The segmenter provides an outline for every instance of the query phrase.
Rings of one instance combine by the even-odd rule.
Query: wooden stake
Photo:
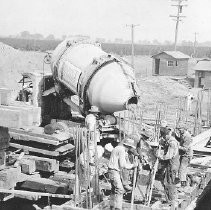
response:
[[[83,134],[84,136],[82,137],[85,137],[85,141],[82,141],[82,148],[84,163],[84,167],[85,165],[84,170],[84,179],[88,178],[87,177],[87,173],[88,175],[87,170],[87,166],[85,164],[86,160],[86,156],[85,152],[87,148],[86,145],[87,140],[88,136],[87,131],[86,129],[83,130]],[[88,184],[85,180],[86,186],[86,207],[88,210],[88,202],[89,204],[88,195]]]
[[[132,190],[131,203],[131,210],[133,210],[134,199],[135,191],[136,182],[137,176],[137,167],[134,168],[133,184]],[[135,161],[137,161],[137,157],[135,157]]]

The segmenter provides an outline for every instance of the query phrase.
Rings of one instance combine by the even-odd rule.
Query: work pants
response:
[[[130,174],[130,170],[126,169],[122,169],[121,174],[122,182],[123,186],[126,186],[130,184],[129,178]]]
[[[110,202],[110,206],[114,208],[120,209],[121,210],[122,208],[123,198],[124,190],[123,185],[121,179],[120,172],[119,172],[115,170],[109,169],[108,174],[109,174],[109,178],[111,183],[111,189]]]
[[[164,179],[163,183],[167,199],[170,204],[174,204],[174,203],[178,197],[177,192],[176,185],[175,181],[177,173],[177,170],[173,168],[169,165],[166,168],[164,178]]]
[[[178,174],[179,176],[180,181],[185,181],[187,180],[188,166],[190,163],[191,158],[187,156],[181,156],[180,159],[180,165]]]

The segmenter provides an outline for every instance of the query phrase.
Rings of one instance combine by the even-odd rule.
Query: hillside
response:
[[[32,72],[43,71],[43,60],[45,53],[36,52],[30,51],[23,51],[17,50],[11,47],[0,42],[0,71],[1,75],[0,80],[0,87],[5,87],[10,88],[14,91],[14,95],[15,95],[20,87],[20,84],[18,84],[18,80],[19,82],[21,78],[21,73],[28,72]],[[45,71],[49,71],[49,66],[45,66]]]

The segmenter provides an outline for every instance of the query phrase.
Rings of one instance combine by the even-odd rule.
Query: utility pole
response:
[[[129,24],[131,25],[126,25],[127,27],[131,27],[131,64],[134,69],[134,28],[138,26],[139,26],[139,24],[135,25],[136,24]]]
[[[196,31],[194,34],[194,50],[193,54],[195,58],[196,53],[196,49],[197,41],[197,37],[198,33]]]
[[[170,17],[177,18],[172,20],[176,21],[175,34],[174,50],[176,51],[177,47],[177,43],[178,33],[179,23],[182,19],[183,18],[187,16],[183,16],[181,15],[183,7],[188,5],[181,4],[184,2],[182,1],[188,1],[186,0],[173,0],[171,1],[175,1],[178,3],[174,5],[171,6],[176,6],[177,8],[177,15],[170,15]]]

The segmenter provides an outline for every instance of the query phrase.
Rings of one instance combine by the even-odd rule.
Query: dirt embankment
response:
[[[140,91],[141,95],[140,99],[143,104],[150,104],[158,102],[161,103],[172,104],[176,103],[176,100],[180,97],[186,97],[189,91],[189,89],[183,85],[173,80],[169,77],[159,76],[150,76],[152,77],[138,78],[137,77],[137,81]]]
[[[26,72],[42,72],[43,70],[43,59],[45,55],[45,53],[35,52],[28,52],[17,50],[11,47],[0,42],[0,87],[5,87],[9,88],[13,90],[15,94],[20,87],[20,85],[18,85],[18,81],[20,81],[21,77],[21,73]],[[49,71],[49,67],[45,65],[45,71]]]

